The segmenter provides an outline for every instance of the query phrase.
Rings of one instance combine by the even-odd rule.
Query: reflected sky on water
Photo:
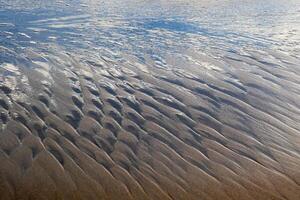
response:
[[[244,1],[233,0],[223,1],[187,1],[183,0],[165,1],[128,0],[122,1],[78,0],[52,1],[12,0],[6,1],[0,0],[0,46],[13,49],[29,47],[36,48],[45,45],[56,45],[70,52],[86,52],[95,53],[113,59],[122,59],[124,54],[137,57],[141,61],[150,58],[159,66],[164,67],[166,64],[164,58],[168,56],[183,56],[183,52],[189,49],[207,54],[215,55],[238,51],[242,49],[274,49],[282,51],[295,57],[299,57],[300,45],[300,1],[281,1],[277,0],[267,1],[250,0]]]

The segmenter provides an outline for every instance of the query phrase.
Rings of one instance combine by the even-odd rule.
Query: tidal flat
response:
[[[275,0],[264,1],[254,0],[175,0],[169,1],[127,0],[0,0],[0,200],[300,200],[300,0],[285,1]]]

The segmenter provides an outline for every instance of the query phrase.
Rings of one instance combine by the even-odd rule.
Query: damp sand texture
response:
[[[278,16],[286,16],[285,7],[269,3],[261,10],[249,1],[245,8],[237,6],[230,1],[202,3],[191,1],[175,1],[171,3],[136,1],[132,0],[122,4],[122,10],[114,16],[120,5],[111,3],[78,3],[63,1],[52,4],[42,3],[33,8],[24,3],[0,2],[0,57],[0,200],[248,200],[300,200],[300,65],[298,36],[300,24],[293,20],[300,16],[297,6],[289,6],[291,14],[284,18],[286,23],[295,24],[293,31],[287,24],[276,24],[281,22],[279,18],[273,21],[272,29],[268,26],[272,20],[250,25],[261,16],[266,20],[275,18],[262,11],[270,9]],[[238,9],[241,16],[240,29],[230,22],[233,17],[231,9]],[[109,14],[105,17],[96,15],[105,11]],[[218,33],[219,21],[224,29]],[[244,27],[248,34],[242,32]]]

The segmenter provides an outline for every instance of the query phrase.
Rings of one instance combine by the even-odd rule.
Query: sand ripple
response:
[[[168,199],[184,200],[191,199],[237,199],[286,199],[295,200],[300,199],[300,144],[299,63],[287,55],[271,52],[248,51],[246,55],[241,52],[229,53],[220,60],[194,52],[187,53],[190,58],[180,64],[186,67],[177,68],[171,60],[166,59],[166,65],[174,67],[166,69],[136,62],[130,59],[121,66],[104,59],[86,61],[59,51],[51,55],[40,57],[32,53],[30,59],[26,58],[28,67],[22,67],[21,61],[5,65],[1,70],[2,74],[8,73],[1,82],[0,91],[0,199],[122,199],[159,200]],[[14,81],[8,81],[9,77],[15,77]],[[195,60],[204,61],[197,64]]]

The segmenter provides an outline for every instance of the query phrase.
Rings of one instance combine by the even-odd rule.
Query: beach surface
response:
[[[79,0],[67,1],[0,1],[0,200],[201,200],[300,200],[300,1],[284,2],[273,0],[268,2],[231,0],[225,1],[143,1],[133,0],[104,2]]]

